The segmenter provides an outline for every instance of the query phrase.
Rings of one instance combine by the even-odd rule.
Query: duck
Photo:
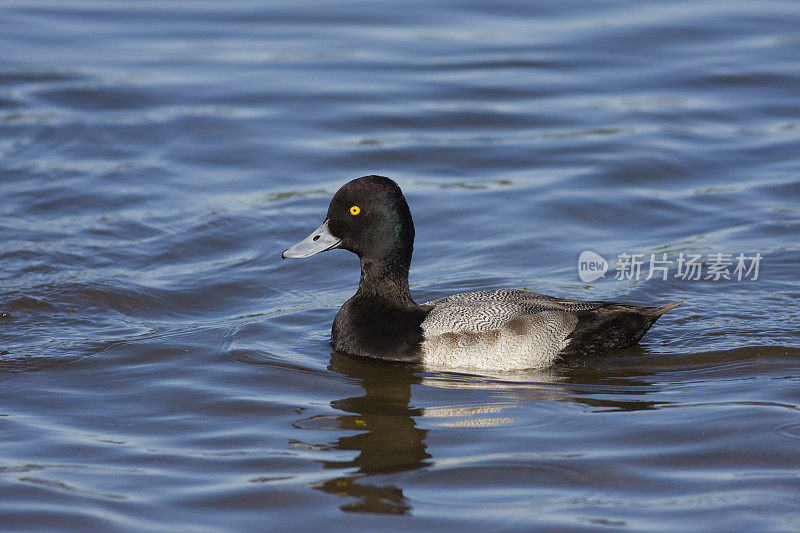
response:
[[[349,355],[395,362],[420,363],[427,367],[454,369],[511,370],[545,368],[561,360],[630,347],[638,342],[660,316],[684,302],[648,307],[605,301],[583,301],[560,298],[518,289],[483,290],[456,294],[418,304],[412,297],[408,281],[414,243],[415,229],[408,204],[399,186],[389,177],[370,175],[350,180],[334,194],[323,223],[307,237],[284,251],[281,258],[306,258],[329,250],[344,249],[356,254],[360,261],[361,275],[356,293],[341,306],[332,323],[331,343],[335,351]]]

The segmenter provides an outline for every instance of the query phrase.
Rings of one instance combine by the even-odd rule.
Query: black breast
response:
[[[420,307],[410,308],[380,305],[371,305],[360,302],[354,298],[347,302],[339,311],[334,320],[332,330],[332,341],[334,349],[348,354],[394,361],[415,362],[421,361],[421,347],[423,336],[421,325],[428,311]]]

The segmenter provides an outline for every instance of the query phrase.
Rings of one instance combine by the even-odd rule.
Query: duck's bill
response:
[[[328,226],[328,219],[322,225],[311,233],[308,237],[287,249],[282,254],[282,258],[305,258],[321,252],[337,248],[341,245],[341,240],[330,233]]]

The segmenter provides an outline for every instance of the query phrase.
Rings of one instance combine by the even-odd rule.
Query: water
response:
[[[447,530],[473,526],[491,530],[796,531],[800,526],[800,358],[797,265],[800,258],[800,8],[796,2],[437,2],[68,2],[27,0],[4,2],[0,68],[0,317],[0,522],[4,530],[158,531],[281,530]],[[562,296],[652,304],[687,301],[661,319],[638,347],[564,363],[546,371],[489,375],[398,367],[331,354],[328,338],[332,317],[358,281],[357,260],[340,250],[302,261],[280,261],[280,252],[319,225],[332,193],[348,179],[373,172],[394,177],[405,190],[418,228],[411,288],[418,301],[473,289],[520,287]],[[758,279],[709,281],[677,279],[674,263],[667,279],[614,279],[619,253],[762,254]],[[578,280],[577,256],[589,249],[609,260],[611,271],[593,284]]]

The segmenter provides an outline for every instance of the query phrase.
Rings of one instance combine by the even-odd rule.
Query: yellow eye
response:
[[[356,205],[354,205],[350,207],[349,211],[351,215],[358,215],[361,211],[360,207]]]

